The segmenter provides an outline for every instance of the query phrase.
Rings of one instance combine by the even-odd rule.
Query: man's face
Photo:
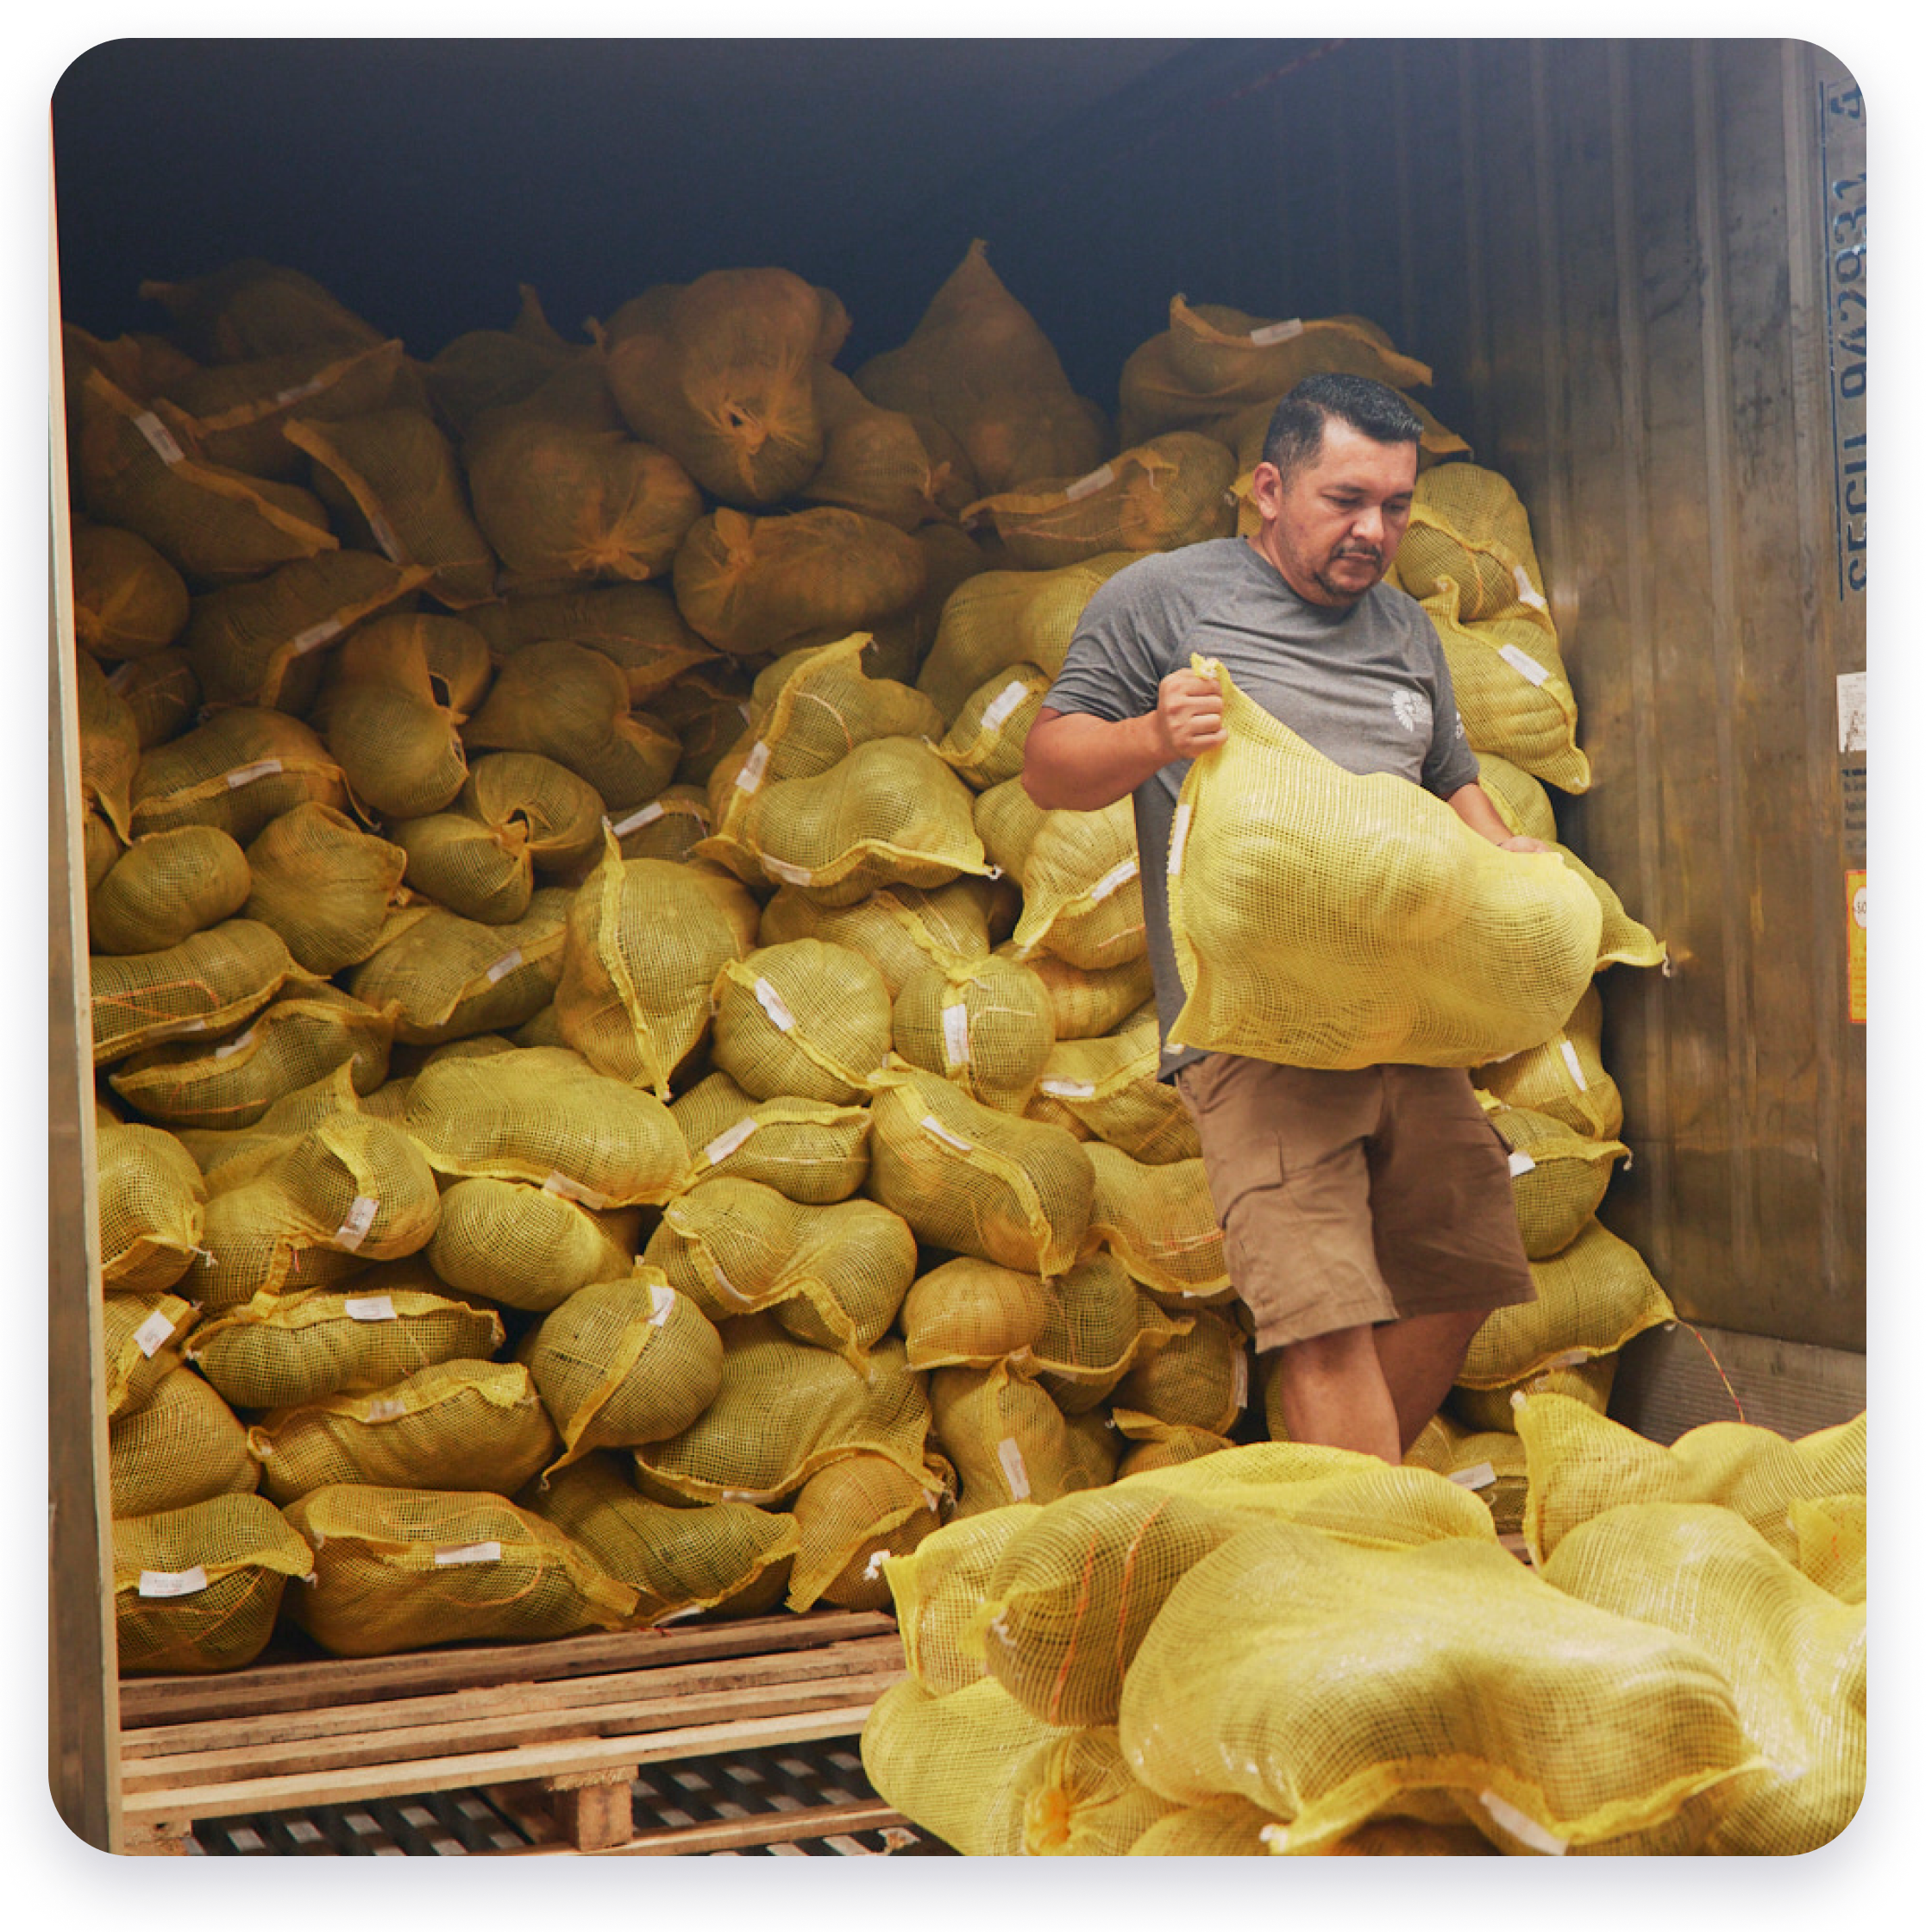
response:
[[[1310,603],[1335,607],[1356,603],[1387,571],[1409,520],[1419,460],[1414,442],[1379,442],[1334,418],[1327,419],[1319,454],[1284,479],[1273,465],[1263,461],[1255,470],[1254,495],[1264,524],[1256,542],[1297,593]]]

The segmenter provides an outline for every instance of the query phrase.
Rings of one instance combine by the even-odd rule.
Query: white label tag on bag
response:
[[[795,1017],[778,990],[765,977],[760,976],[754,981],[754,992],[757,1001],[772,1022],[781,1032],[788,1032],[796,1027]]]
[[[347,1298],[343,1304],[343,1311],[349,1320],[360,1322],[389,1321],[398,1319],[391,1296],[386,1294],[371,1296]]]
[[[891,1552],[882,1547],[871,1552],[862,1572],[862,1579],[868,1583],[877,1580],[884,1565],[890,1559]]]
[[[1485,1461],[1467,1468],[1450,1473],[1449,1479],[1458,1486],[1473,1490],[1491,1486],[1496,1480],[1496,1472],[1491,1464]]]
[[[1527,653],[1513,643],[1499,647],[1498,655],[1524,678],[1539,687],[1545,684],[1551,674],[1547,669]]]
[[[1168,869],[1170,877],[1178,876],[1182,868],[1182,856],[1194,806],[1189,801],[1180,804],[1176,808],[1172,824]]]
[[[1057,1078],[1042,1079],[1038,1084],[1038,1091],[1055,1098],[1085,1100],[1093,1098],[1096,1090],[1095,1082]]]
[[[216,1048],[213,1056],[216,1060],[224,1059],[248,1047],[255,1038],[256,1028],[253,1026],[232,1040]]]
[[[135,425],[164,463],[172,466],[183,461],[185,456],[179,443],[159,417],[151,412],[143,411],[133,418]]]
[[[606,818],[605,822],[615,836],[620,838],[656,821],[665,815],[665,809],[662,803],[654,800],[614,825]]]
[[[505,977],[524,963],[524,959],[520,949],[513,948],[492,964],[486,970],[486,978],[492,986],[497,984]]]
[[[742,1146],[757,1129],[760,1124],[754,1116],[747,1116],[714,1138],[703,1151],[704,1157],[708,1164],[714,1165],[723,1161]]]
[[[395,531],[380,512],[371,512],[367,518],[371,531],[384,551],[393,563],[402,567],[407,561]]]
[[[229,788],[239,788],[260,779],[281,774],[284,768],[281,759],[271,757],[232,769],[225,775],[225,782]]]
[[[405,1400],[396,1397],[385,1397],[370,1402],[364,1411],[365,1422],[379,1423],[398,1419],[409,1413],[409,1405]]]
[[[717,1263],[706,1257],[706,1265],[714,1286],[721,1295],[740,1308],[749,1309],[751,1306],[751,1298],[737,1289]]]
[[[1031,1487],[1022,1452],[1016,1440],[1009,1437],[998,1443],[996,1452],[1011,1494],[1016,1502],[1030,1498]]]
[[[1250,331],[1248,340],[1256,347],[1270,347],[1294,338],[1304,332],[1305,324],[1299,319],[1292,318],[1276,323],[1264,326]]]
[[[336,1233],[332,1245],[352,1254],[359,1250],[373,1226],[380,1205],[377,1197],[358,1196],[354,1199],[342,1225]]]
[[[942,1007],[942,1025],[946,1060],[949,1068],[963,1067],[969,1063],[969,1015],[964,1004],[950,1004]]]
[[[737,775],[735,783],[737,788],[749,793],[756,791],[762,782],[770,756],[770,746],[767,741],[760,739],[754,745]]]
[[[1137,859],[1125,860],[1101,877],[1094,887],[1091,896],[1095,903],[1103,901],[1131,880],[1138,876],[1138,869]]]
[[[1081,500],[1107,487],[1115,480],[1113,464],[1103,465],[1066,487],[1064,499],[1070,503]]]
[[[1521,563],[1514,567],[1514,578],[1521,600],[1526,605],[1540,612],[1547,612],[1547,600],[1537,591],[1526,568]]]
[[[971,1143],[952,1133],[934,1115],[927,1114],[919,1124],[925,1132],[962,1152],[969,1152],[973,1150]]]
[[[124,693],[134,682],[139,669],[139,661],[131,659],[118,667],[106,680],[110,687],[118,693]]]
[[[1024,681],[1016,681],[1008,684],[987,707],[982,716],[982,729],[996,731],[1020,706],[1029,695],[1029,688]]]
[[[601,1211],[608,1207],[608,1196],[573,1180],[554,1170],[543,1184],[543,1192],[572,1201],[593,1210]]]
[[[276,407],[284,407],[317,393],[329,386],[330,378],[325,376],[317,376],[303,383],[278,392],[273,399]]]
[[[1479,1792],[1479,1802],[1497,1824],[1530,1850],[1551,1855],[1563,1856],[1567,1851],[1566,1841],[1553,1835],[1517,1808],[1490,1790]]]
[[[340,617],[331,617],[298,633],[291,642],[291,648],[296,656],[304,656],[329,643],[342,633],[345,626]]]
[[[133,1339],[145,1358],[152,1358],[158,1350],[170,1340],[173,1333],[173,1324],[165,1311],[157,1308],[147,1316],[134,1333]]]
[[[434,1561],[436,1567],[498,1562],[502,1559],[501,1541],[490,1540],[460,1546],[438,1547],[435,1552]]]
[[[210,1581],[204,1566],[198,1565],[179,1572],[142,1571],[139,1577],[138,1593],[141,1598],[171,1598],[196,1594],[207,1589]]]
[[[1589,1083],[1581,1065],[1574,1044],[1566,1038],[1561,1042],[1560,1053],[1576,1086],[1580,1092],[1588,1093]]]
[[[1234,1364],[1234,1400],[1238,1408],[1245,1409],[1249,1397],[1249,1359],[1245,1349],[1242,1348],[1236,1353]]]
[[[810,886],[813,877],[812,869],[775,859],[767,855],[761,855],[761,861],[767,873],[784,883],[798,886]]]
[[[1534,1170],[1536,1164],[1534,1157],[1525,1151],[1511,1151],[1509,1159],[1509,1170],[1512,1178],[1519,1177]]]
[[[1553,1356],[1546,1365],[1546,1371],[1579,1366],[1590,1359],[1588,1351],[1581,1348],[1573,1348]]]
[[[649,1326],[662,1327],[674,1312],[676,1303],[676,1296],[674,1291],[666,1285],[653,1283],[650,1287],[652,1311],[649,1320]]]

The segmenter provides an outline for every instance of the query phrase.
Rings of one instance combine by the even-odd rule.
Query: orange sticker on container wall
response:
[[[1861,870],[1846,873],[1848,1008],[1850,1020],[1855,1024],[1866,1024],[1866,871]]]

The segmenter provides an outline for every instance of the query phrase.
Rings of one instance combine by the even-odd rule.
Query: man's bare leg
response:
[[[1489,1310],[1453,1310],[1399,1320],[1372,1329],[1374,1346],[1396,1421],[1402,1451],[1406,1451],[1440,1408],[1463,1365],[1471,1340],[1489,1314]]]
[[[1378,1332],[1372,1325],[1361,1325],[1287,1344],[1278,1353],[1278,1389],[1283,1417],[1290,1440],[1358,1450],[1396,1464],[1402,1457],[1399,1414],[1381,1358]]]

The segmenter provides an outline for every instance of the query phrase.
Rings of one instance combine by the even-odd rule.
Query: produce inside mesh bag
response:
[[[279,814],[255,837],[246,850],[250,886],[243,914],[279,933],[292,957],[310,972],[331,975],[367,960],[384,941],[389,915],[400,901],[408,856],[401,845],[366,832],[342,811],[313,800]]]
[[[937,749],[941,757],[977,791],[1018,778],[1023,767],[1025,743],[1052,680],[1037,665],[1021,662],[999,670],[967,698]]]
[[[939,1446],[958,1475],[959,1490],[955,1521],[1016,1502],[1047,1502],[1073,1491],[1095,1486],[1095,1477],[1073,1436],[1073,1425],[1049,1393],[1031,1376],[1003,1359],[985,1369],[962,1366],[937,1368],[930,1377],[933,1426]]]
[[[113,1526],[113,1595],[118,1662],[124,1672],[206,1672],[238,1668],[254,1662],[269,1641],[287,1580],[308,1577],[314,1561],[309,1546],[272,1502],[255,1494],[232,1494],[147,1516],[117,1520]]]
[[[1508,1106],[1479,1089],[1487,1118],[1509,1145],[1516,1219],[1530,1259],[1544,1259],[1556,1254],[1575,1239],[1599,1208],[1618,1159],[1629,1160],[1629,1151],[1621,1141],[1588,1138],[1533,1107]]]
[[[795,886],[781,886],[767,902],[760,917],[758,943],[772,946],[806,937],[845,945],[873,962],[895,1000],[909,979],[930,964],[982,957],[990,950],[990,921],[996,882],[981,876],[957,879],[927,891],[905,885],[888,886],[847,906],[822,906]]]
[[[135,718],[139,741],[144,752],[185,732],[198,712],[200,699],[198,681],[184,650],[171,649],[121,664],[110,679]]]
[[[1551,1036],[1587,989],[1596,965],[1602,914],[1595,897],[1552,855],[1502,852],[1421,788],[1383,774],[1358,778],[1324,758],[1246,699],[1219,666],[1229,740],[1195,762],[1183,786],[1167,863],[1176,961],[1188,1000],[1170,1033],[1170,1043],[1310,1067],[1358,1067],[1387,1061],[1462,1067],[1526,1050]]]
[[[1170,1308],[1198,1302],[1224,1302],[1233,1298],[1220,1230],[1201,1159],[1195,1158],[1146,1165],[1120,1150],[1097,1140],[1082,1146],[1095,1178],[1090,1226],[1101,1243],[1123,1263],[1131,1275]]]
[[[331,1396],[297,1407],[272,1410],[247,1432],[248,1450],[260,1465],[262,1490],[284,1505],[317,1488],[338,1482],[512,1493],[550,1461],[560,1445],[524,1364],[455,1360],[428,1366],[374,1393]]]
[[[800,495],[805,502],[844,507],[910,532],[922,524],[956,518],[977,492],[963,446],[935,419],[876,406],[845,376],[822,361],[812,370],[815,398],[826,437],[824,460]]]
[[[1478,1087],[1508,1106],[1541,1113],[1589,1140],[1613,1140],[1623,1124],[1622,1101],[1618,1088],[1603,1067],[1601,1051],[1603,1011],[1600,994],[1593,982],[1584,988],[1574,1009],[1546,1042],[1477,1068],[1473,1076]]]
[[[867,1106],[836,1107],[782,1096],[758,1101],[724,1072],[713,1072],[671,1102],[671,1111],[690,1151],[692,1187],[711,1178],[733,1178],[759,1182],[801,1204],[820,1206],[847,1199],[862,1187],[869,1169],[870,1113]]]
[[[187,624],[191,608],[188,590],[179,574],[144,537],[112,525],[95,523],[83,516],[76,518],[72,533],[72,589],[76,638],[79,647],[108,664],[158,655],[175,642]]]
[[[893,1001],[891,1044],[911,1064],[944,1076],[982,1103],[1007,1113],[1021,1113],[1055,1047],[1052,1001],[1043,982],[1016,961],[987,954],[979,957],[932,963],[908,976]]]
[[[758,949],[721,967],[712,989],[712,1060],[744,1090],[760,1099],[792,1096],[840,1106],[858,1102],[891,1047],[894,1005],[882,978],[869,960],[850,948],[814,938]]]
[[[1192,1117],[1175,1088],[1157,1079],[1160,1047],[1157,1022],[1149,1021],[1099,1038],[1070,1040],[1055,1045],[1041,1066],[1026,1107],[1027,1116],[1067,1125],[1084,1137],[1103,1140],[1145,1164],[1158,1165],[1201,1157],[1201,1141]]]
[[[343,1484],[314,1490],[286,1508],[287,1522],[314,1548],[316,1583],[293,1603],[296,1622],[332,1655],[370,1657],[440,1642],[503,1639],[526,1641],[625,1626],[634,1617],[637,1593],[601,1570],[584,1550],[553,1526],[498,1495]]]
[[[1178,1803],[1242,1797],[1282,1820],[1281,1850],[1321,1851],[1377,1816],[1397,1813],[1440,1823],[1466,1818],[1505,1851],[1680,1853],[1704,1848],[1722,1817],[1763,1785],[1770,1770],[1742,1722],[1730,1681],[1706,1649],[1653,1625],[1588,1607],[1539,1581],[1493,1541],[1452,1536],[1404,1550],[1360,1548],[1301,1523],[1257,1524],[1201,1559],[1172,1588],[1127,1669],[1120,1702],[1120,1737],[1128,1765],[1143,1785]]]
[[[1040,1331],[1012,1365],[1038,1381],[1064,1413],[1077,1418],[1096,1409],[1136,1368],[1173,1345],[1188,1332],[1189,1320],[1175,1321],[1137,1287],[1119,1259],[1103,1251],[1088,1255],[1051,1282],[1045,1320]]]
[[[466,620],[485,633],[495,652],[506,659],[529,645],[555,638],[568,638],[610,657],[624,674],[631,705],[648,706],[684,681],[685,674],[715,657],[709,647],[681,620],[669,590],[659,584],[623,583],[540,592],[509,592],[502,602],[467,612]],[[475,705],[456,699],[460,709],[473,710]]]
[[[106,1411],[110,1422],[122,1413],[139,1408],[151,1397],[161,1379],[181,1364],[180,1344],[199,1318],[191,1304],[164,1291],[115,1292],[110,1283],[102,1310],[102,1356]]]
[[[107,1292],[154,1293],[173,1287],[191,1263],[204,1231],[207,1186],[192,1157],[175,1137],[159,1128],[130,1122],[97,1129],[97,1205],[103,1286]]]
[[[191,1369],[179,1368],[162,1378],[142,1407],[122,1414],[109,1426],[109,1468],[111,1505],[116,1516],[141,1516],[184,1507],[221,1495],[246,1493],[256,1490],[260,1471],[249,1455],[246,1430],[220,1395]]]
[[[241,707],[220,712],[180,737],[144,751],[133,780],[131,825],[135,836],[196,824],[215,826],[246,848],[275,818],[310,800],[342,810],[348,804],[342,769],[315,731],[300,720],[269,708]]]
[[[1619,1358],[1616,1352],[1576,1360],[1581,1350],[1565,1350],[1557,1356],[1551,1366],[1539,1369],[1516,1381],[1491,1388],[1477,1388],[1459,1383],[1452,1386],[1444,1402],[1444,1411],[1465,1427],[1485,1431],[1515,1431],[1519,1396],[1546,1393],[1563,1394],[1584,1403],[1597,1414],[1608,1414]]]
[[[802,1612],[822,1602],[845,1609],[880,1610],[890,1606],[891,1592],[883,1573],[887,1560],[913,1551],[940,1522],[941,1492],[885,1458],[860,1452],[828,1465],[808,1478],[790,1507],[800,1543],[791,1573],[787,1608]]]
[[[253,1016],[288,982],[309,981],[278,934],[260,922],[238,919],[223,921],[165,950],[127,957],[90,956],[89,969],[94,1063],[97,1066],[121,1061],[141,1049],[192,1036],[221,1035]]]
[[[1727,1810],[1703,1848],[1715,1854],[1791,1855],[1815,1850],[1848,1827],[1864,1797],[1866,1779],[1866,1622],[1864,1606],[1843,1603],[1795,1569],[1737,1514],[1710,1503],[1657,1502],[1619,1506],[1576,1527],[1541,1568],[1548,1585],[1601,1609],[1673,1633],[1712,1658],[1728,1678],[1743,1729],[1771,1768],[1766,1782]]]
[[[530,1182],[474,1176],[456,1181],[443,1190],[437,1227],[424,1254],[438,1277],[460,1292],[477,1295],[504,1305],[539,1312],[549,1311],[580,1288],[629,1275],[637,1248],[642,1211],[633,1207],[596,1211]]]
[[[1403,1456],[1406,1465],[1432,1470],[1469,1490],[1490,1509],[1499,1533],[1521,1531],[1527,1494],[1527,1450],[1521,1440],[1511,1431],[1465,1429],[1444,1413],[1431,1417]]]

